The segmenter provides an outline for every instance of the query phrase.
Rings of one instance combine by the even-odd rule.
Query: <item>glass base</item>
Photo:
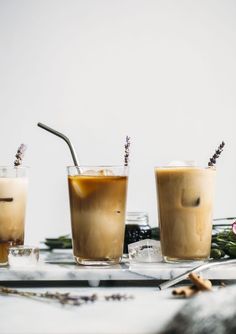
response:
[[[88,266],[108,266],[118,264],[120,263],[122,258],[121,257],[116,259],[87,259],[74,256],[75,262],[78,264]]]
[[[173,263],[177,264],[175,263],[190,264],[194,264],[192,263],[196,264],[208,261],[209,259],[209,257],[205,258],[196,258],[188,259],[190,258],[186,259],[174,258],[166,256],[163,256],[163,261],[167,263]]]
[[[8,266],[8,261],[6,262],[0,262],[0,267],[4,267]]]
[[[23,245],[23,240],[21,239],[19,239],[17,240],[4,241],[0,240],[0,267],[9,265],[8,264],[8,258],[9,248],[12,247],[20,245]]]

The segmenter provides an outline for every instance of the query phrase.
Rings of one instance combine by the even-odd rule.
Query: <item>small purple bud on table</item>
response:
[[[232,225],[232,230],[235,235],[236,235],[236,220]]]

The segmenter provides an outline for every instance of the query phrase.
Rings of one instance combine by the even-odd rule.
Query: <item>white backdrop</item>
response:
[[[123,146],[126,133],[132,137],[132,148],[128,203],[128,210],[143,210],[148,212],[153,226],[157,223],[156,204],[153,167],[171,160],[182,159],[194,160],[205,165],[217,145],[224,139],[227,144],[218,165],[217,188],[214,217],[236,215],[235,191],[236,181],[236,2],[227,0],[197,0],[193,1],[175,0],[152,1],[148,0],[93,0],[0,0],[0,164],[12,164],[16,149],[22,141],[28,145],[25,163],[31,167],[26,237],[28,242],[35,243],[47,236],[55,236],[70,232],[70,220],[65,166],[72,164],[70,154],[64,142],[36,127],[38,120],[67,134],[73,142],[83,164],[119,164],[123,162]]]

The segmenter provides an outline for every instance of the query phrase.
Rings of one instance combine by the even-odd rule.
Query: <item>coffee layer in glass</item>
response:
[[[82,174],[78,174],[74,167],[69,168],[69,173],[74,175],[68,175],[70,200],[71,218],[74,257],[77,263],[89,265],[98,265],[118,263],[122,256],[123,250],[125,219],[126,200],[127,184],[127,171],[122,167],[81,167]]]

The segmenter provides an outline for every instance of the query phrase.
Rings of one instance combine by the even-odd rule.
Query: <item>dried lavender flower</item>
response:
[[[16,158],[14,162],[14,166],[17,167],[21,165],[22,163],[22,162],[26,148],[26,145],[25,144],[21,144],[19,147],[15,156]]]
[[[116,293],[118,294],[114,294],[106,296],[105,295],[105,300],[108,301],[119,301],[124,300],[133,299],[133,298],[132,294],[130,297],[130,295],[122,294]]]
[[[224,141],[222,141],[222,142],[218,147],[214,154],[210,159],[208,163],[209,168],[210,167],[213,167],[216,163],[216,159],[219,158],[219,157],[222,152],[225,145]]]
[[[125,149],[124,162],[124,166],[128,166],[129,161],[130,149],[130,137],[128,136],[126,136]]]
[[[98,301],[100,298],[96,294],[88,295],[71,295],[70,293],[48,292],[40,293],[42,292],[32,292],[19,290],[6,287],[2,286],[0,286],[0,294],[7,295],[15,295],[28,298],[38,299],[53,300],[63,305],[68,305],[81,306],[88,303],[92,303]],[[105,301],[125,301],[129,299],[133,299],[133,296],[124,295],[118,294],[111,294],[113,295],[104,296]]]

